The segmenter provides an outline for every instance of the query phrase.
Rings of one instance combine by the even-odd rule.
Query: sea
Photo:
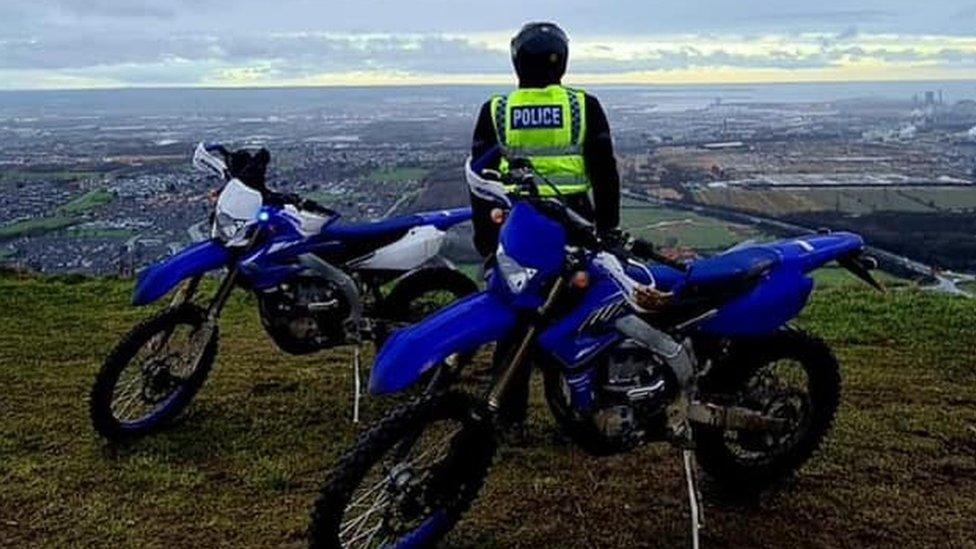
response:
[[[162,116],[191,116],[202,113],[244,117],[278,115],[352,107],[365,104],[392,106],[399,104],[463,107],[474,110],[488,95],[505,90],[499,86],[470,85],[464,86],[339,87],[272,88],[141,88],[94,90],[19,91],[0,91],[0,119],[14,117],[95,117],[103,115],[144,115],[149,112]],[[927,91],[947,103],[976,99],[976,81],[966,81],[791,83],[724,85],[626,85],[585,87],[601,98],[604,104],[645,102],[662,111],[677,111],[702,108],[713,103],[807,103],[860,100],[906,101],[923,100]]]

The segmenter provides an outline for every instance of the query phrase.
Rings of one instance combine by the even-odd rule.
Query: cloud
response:
[[[775,11],[759,15],[753,14],[746,17],[751,21],[763,21],[788,22],[794,25],[813,22],[818,23],[839,23],[877,21],[894,17],[896,12],[876,9],[836,9],[834,10],[792,11]]]
[[[571,72],[596,81],[629,81],[653,78],[768,78],[853,78],[883,76],[976,78],[976,40],[968,30],[976,7],[964,1],[950,0],[940,9],[921,10],[910,0],[865,0],[854,10],[841,0],[821,0],[813,10],[805,0],[781,0],[744,5],[713,0],[689,0],[651,3],[635,0],[597,6],[582,0],[543,0],[527,8],[521,0],[497,0],[497,11],[471,18],[478,8],[461,0],[415,0],[408,9],[390,0],[365,0],[338,4],[308,0],[277,0],[271,9],[266,2],[218,0],[3,0],[0,9],[0,87],[58,87],[65,82],[103,86],[200,85],[272,85],[324,82],[481,81],[511,79],[508,44],[512,31],[521,21],[561,13],[571,37]],[[452,31],[430,30],[433,23]]]

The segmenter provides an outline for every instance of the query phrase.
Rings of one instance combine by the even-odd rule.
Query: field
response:
[[[103,189],[97,189],[88,192],[74,199],[59,207],[56,214],[46,217],[28,219],[0,226],[0,240],[16,238],[27,236],[36,236],[65,229],[82,222],[81,217],[92,210],[110,203],[114,200],[115,194]]]
[[[309,507],[321,480],[360,427],[349,422],[352,384],[348,349],[301,358],[284,356],[262,335],[251,298],[240,292],[232,299],[223,322],[221,353],[214,375],[183,422],[159,436],[127,446],[108,446],[93,434],[87,420],[87,390],[100,361],[123,332],[149,312],[127,306],[130,282],[83,278],[45,279],[0,275],[0,471],[0,546],[50,546],[181,547],[302,545]],[[973,546],[976,518],[976,311],[973,302],[902,287],[884,297],[830,274],[799,324],[828,340],[842,361],[845,387],[837,425],[826,446],[794,480],[754,500],[724,493],[706,482],[706,547]],[[688,520],[677,454],[656,445],[626,456],[602,459],[588,457],[559,439],[535,389],[527,440],[501,451],[482,497],[451,539],[450,546],[565,547],[685,546]],[[364,412],[367,423],[380,415],[383,403],[369,399]]]
[[[29,182],[34,181],[56,181],[69,182],[96,176],[96,172],[61,170],[59,169],[50,171],[39,170],[35,171],[27,170],[0,170],[0,184]]]
[[[825,211],[849,214],[864,214],[881,211],[921,212],[926,213],[976,209],[976,189],[955,187],[923,188],[912,187],[894,188],[851,188],[833,189],[828,187],[812,188],[766,189],[727,188],[698,189],[692,192],[694,200],[703,204],[750,211],[773,216],[778,216],[807,211]]]
[[[81,222],[74,217],[58,215],[59,216],[46,217],[31,219],[27,219],[9,224],[0,226],[0,240],[20,237],[25,236],[35,236],[64,229]]]
[[[693,213],[656,207],[625,199],[621,214],[620,226],[633,235],[644,238],[664,247],[686,247],[705,252],[713,252],[725,249],[746,240],[757,239],[762,236],[754,227],[734,224],[712,218],[697,215]]]
[[[65,235],[77,238],[88,238],[111,239],[125,240],[130,238],[139,234],[138,231],[121,228],[96,228],[74,227],[66,230]]]
[[[87,213],[89,211],[103,205],[111,203],[115,199],[115,195],[110,191],[103,189],[97,189],[88,192],[72,200],[59,208],[61,212],[74,215]]]

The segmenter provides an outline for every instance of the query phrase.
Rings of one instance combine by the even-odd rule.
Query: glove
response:
[[[598,232],[598,236],[603,244],[609,249],[614,249],[618,248],[625,249],[630,236],[628,234],[616,228],[611,229],[603,229]]]
[[[650,313],[659,313],[666,309],[670,304],[674,296],[672,292],[663,292],[648,286],[641,286],[634,291],[634,297],[639,307]]]
[[[650,242],[639,238],[636,238],[631,241],[630,250],[632,254],[640,258],[649,260],[655,257],[654,245]]]

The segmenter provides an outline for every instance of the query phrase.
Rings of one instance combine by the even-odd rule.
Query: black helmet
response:
[[[559,82],[566,70],[568,54],[568,37],[556,24],[547,22],[526,23],[511,41],[511,54],[513,64],[520,81],[524,85],[547,85]]]

